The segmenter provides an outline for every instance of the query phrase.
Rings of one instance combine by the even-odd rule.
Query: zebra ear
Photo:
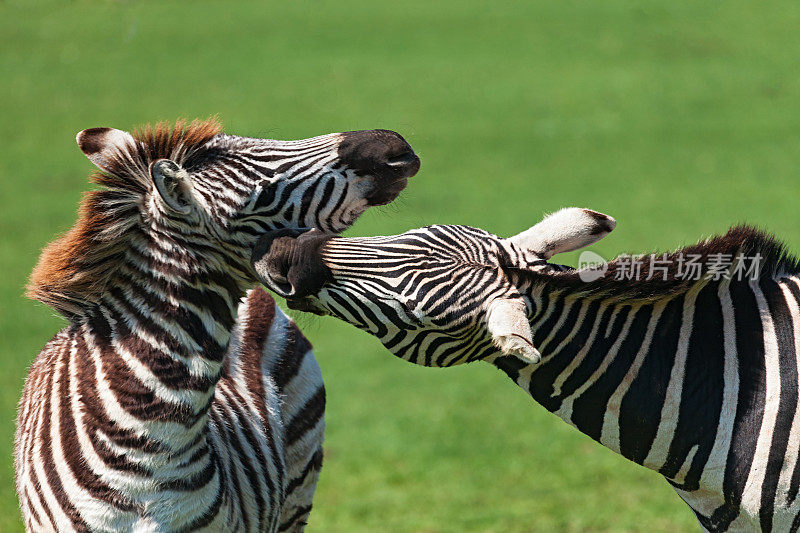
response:
[[[150,164],[150,174],[156,189],[161,199],[167,208],[176,213],[183,215],[187,215],[191,212],[193,204],[191,197],[191,184],[188,172],[171,160],[161,159]]]
[[[533,345],[532,333],[527,316],[527,308],[522,298],[499,298],[492,301],[488,306],[486,313],[486,319],[487,327],[492,336],[494,344],[506,355],[513,355],[530,364],[537,364],[541,359],[541,355]]]
[[[582,248],[600,240],[611,232],[616,227],[616,221],[612,217],[592,210],[577,208],[564,208],[546,217],[536,225],[525,231],[507,239],[523,249],[528,250],[545,259],[550,259],[553,255]]]
[[[105,127],[84,129],[76,135],[76,142],[85,155],[99,168],[108,172],[113,172],[113,161],[122,153],[126,152],[138,142],[127,132],[121,130]]]

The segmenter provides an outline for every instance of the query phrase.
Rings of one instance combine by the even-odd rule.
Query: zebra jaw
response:
[[[506,355],[514,356],[527,363],[534,364],[541,362],[541,355],[533,344],[531,328],[527,316],[527,307],[521,298],[508,299],[500,298],[492,301],[488,306],[486,313],[486,323],[494,344]]]

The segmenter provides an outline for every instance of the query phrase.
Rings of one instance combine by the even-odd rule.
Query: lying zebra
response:
[[[705,530],[797,530],[800,522],[798,449],[800,445],[800,410],[798,406],[798,363],[800,336],[798,265],[774,239],[749,227],[735,227],[726,234],[670,254],[618,258],[608,263],[606,271],[572,270],[545,263],[555,253],[580,248],[606,235],[614,226],[613,219],[587,210],[565,209],[515,237],[504,240],[479,229],[462,226],[432,226],[389,237],[341,238],[316,233],[279,232],[264,237],[254,251],[254,265],[261,279],[297,309],[332,315],[376,335],[394,355],[424,366],[450,366],[482,359],[498,367],[543,406],[594,439],[631,460],[661,473],[692,509]],[[695,276],[685,276],[692,263]]]

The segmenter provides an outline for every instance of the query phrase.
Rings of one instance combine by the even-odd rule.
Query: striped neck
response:
[[[156,253],[145,257],[133,248],[121,263],[111,287],[103,293],[97,302],[86,307],[73,323],[79,341],[91,355],[94,375],[78,376],[78,380],[87,379],[108,404],[116,407],[108,414],[113,421],[146,439],[152,439],[152,450],[170,455],[197,446],[206,429],[207,413],[213,400],[215,386],[223,370],[224,358],[236,318],[238,303],[245,289],[228,274],[191,264],[157,260]],[[208,264],[215,264],[214,257],[208,257]],[[146,274],[140,265],[146,265]]]

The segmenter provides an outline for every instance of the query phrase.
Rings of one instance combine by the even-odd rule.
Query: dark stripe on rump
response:
[[[299,475],[292,479],[287,483],[285,492],[287,497],[296,490],[301,487],[303,483],[310,473],[321,470],[323,459],[323,452],[321,448],[318,448],[309,460]]]
[[[311,344],[294,323],[291,323],[286,332],[286,345],[272,374],[278,389],[282,392],[291,380],[297,375],[301,368],[307,354],[312,348]]]
[[[259,455],[260,465],[254,465],[244,448],[245,445],[234,428],[240,428],[244,436],[245,441],[250,441],[252,436],[248,434],[250,428],[246,427],[247,423],[234,407],[233,403],[221,388],[217,391],[218,399],[218,404],[225,404],[231,412],[230,414],[216,404],[214,410],[218,412],[222,423],[218,426],[220,434],[225,434],[229,445],[229,451],[235,470],[237,459],[240,466],[240,472],[244,473],[250,488],[248,492],[253,494],[257,508],[261,514],[265,510],[266,504],[260,482],[263,481],[273,505],[274,487],[265,464],[263,455],[258,447],[250,445],[254,453]],[[256,468],[261,465],[261,469]],[[241,509],[245,509],[244,504]]]
[[[234,413],[234,417],[238,420],[238,424],[254,454],[263,474],[267,492],[273,504],[269,507],[274,511],[280,507],[280,494],[276,494],[276,487],[283,487],[285,474],[281,453],[276,446],[272,428],[267,420],[259,421],[255,420],[244,399],[233,386],[227,391],[231,396],[222,399],[230,410]],[[267,452],[276,472],[276,478],[274,482],[268,469],[269,463],[260,444],[260,440],[256,438],[255,434],[259,426],[264,430]],[[259,517],[263,524],[264,505],[259,504]],[[259,485],[254,485],[254,490],[258,490]]]
[[[182,528],[175,530],[182,533],[188,533],[203,528],[212,522],[218,514],[221,506],[224,492],[223,490],[219,490],[214,500],[204,512],[197,518]]]
[[[243,327],[241,346],[239,357],[242,367],[242,372],[248,394],[252,396],[262,424],[268,425],[268,414],[266,408],[266,394],[263,383],[262,362],[266,341],[275,316],[275,304],[271,297],[260,287],[251,291],[248,297],[247,315],[240,318]]]

